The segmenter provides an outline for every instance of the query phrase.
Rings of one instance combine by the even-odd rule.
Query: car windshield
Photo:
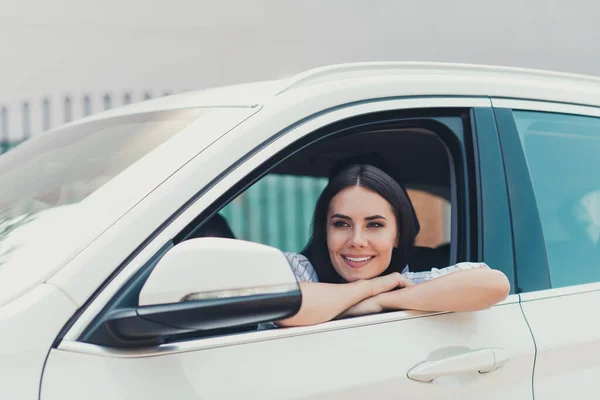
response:
[[[206,112],[206,109],[187,109],[144,113],[101,120],[67,126],[48,133],[44,133],[27,141],[0,157],[0,238],[0,242],[19,226],[34,218],[37,213],[54,208],[80,202],[142,157],[160,145]]]

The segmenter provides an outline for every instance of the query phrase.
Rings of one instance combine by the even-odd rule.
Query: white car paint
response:
[[[281,251],[265,245],[239,240],[219,238],[202,238],[188,240],[175,247],[161,258],[144,284],[139,295],[138,306],[144,306],[176,303],[186,296],[208,293],[213,297],[252,294],[258,288],[270,287],[276,290],[291,286],[292,290],[298,290],[297,281],[288,264],[287,260]]]
[[[368,398],[395,399],[399,397],[438,399],[454,398],[531,399],[531,370],[533,362],[533,344],[518,303],[514,302],[476,313],[443,314],[427,317],[400,312],[388,316],[388,321],[376,323],[379,316],[355,318],[353,325],[364,319],[363,326],[336,328],[339,323],[349,321],[335,321],[308,328],[290,328],[276,332],[269,331],[244,334],[246,340],[235,345],[221,344],[219,338],[187,343],[179,352],[174,346],[164,355],[95,355],[65,350],[52,350],[42,388],[42,399],[76,398],[84,393],[91,399],[105,399],[126,391],[147,400],[173,398],[184,400],[249,398],[256,399],[361,399]],[[429,357],[446,356],[458,351],[486,348],[491,344],[509,351],[510,359],[504,368],[485,374],[472,371],[454,379],[444,379],[431,383],[416,382],[407,378],[406,373]],[[64,375],[75,378],[69,385],[61,385]],[[501,325],[509,325],[517,328],[504,331]]]
[[[582,104],[590,108],[600,106],[600,80],[588,77],[504,68],[418,63],[375,63],[319,69],[287,80],[214,90],[208,94],[177,95],[100,114],[87,121],[170,108],[235,106],[214,110],[140,161],[92,196],[66,213],[64,228],[79,229],[70,242],[48,235],[58,245],[25,249],[19,261],[2,268],[0,286],[0,398],[40,399],[105,398],[237,398],[244,396],[260,398],[362,398],[376,392],[382,399],[406,396],[531,399],[535,346],[527,321],[536,337],[541,363],[535,378],[555,385],[535,391],[549,399],[556,393],[582,394],[590,387],[580,383],[595,366],[578,375],[559,371],[565,349],[595,350],[598,333],[591,321],[586,332],[576,334],[582,317],[573,316],[565,325],[548,311],[563,299],[549,294],[549,300],[519,302],[518,294],[489,310],[475,313],[427,314],[400,312],[335,321],[313,327],[285,329],[215,338],[134,351],[119,351],[76,341],[79,333],[144,262],[209,204],[268,157],[317,128],[347,116],[389,109],[438,107],[490,107],[489,97],[550,101],[557,111],[573,106],[560,103]],[[408,371],[423,362],[459,351],[502,348],[509,358],[506,366],[485,374],[472,372],[458,380],[444,379],[434,383],[415,382],[407,378]],[[585,294],[573,293],[563,305],[565,314],[574,309],[585,309],[581,315],[592,315],[596,291]],[[186,208],[156,236],[151,235],[198,192],[233,164],[238,166]],[[95,292],[148,237],[150,241],[100,293]],[[69,319],[95,294],[95,300],[77,316],[56,348],[51,346]],[[240,165],[236,162],[277,133],[281,136]],[[85,225],[77,224],[80,214],[93,216]],[[573,365],[581,359],[565,358]]]
[[[597,306],[600,302],[600,288],[594,290],[556,296],[552,293],[548,293],[548,298],[528,300],[528,294],[524,294],[523,310],[531,327],[536,342],[537,354],[534,381],[537,399],[562,399],[576,396],[582,399],[596,399],[598,395],[598,384],[597,379],[600,369],[598,358],[600,351],[600,324],[596,318]]]
[[[48,356],[48,352],[56,338],[57,333],[61,330],[65,323],[77,310],[75,304],[61,291],[55,286],[48,284],[41,284],[24,296],[0,308],[0,399],[37,399],[39,394],[43,369]]]

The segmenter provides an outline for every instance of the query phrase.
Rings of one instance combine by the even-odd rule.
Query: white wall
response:
[[[319,0],[210,0],[105,0],[94,2],[82,0],[0,0],[0,105],[8,105],[12,116],[23,100],[33,100],[34,116],[39,114],[40,97],[48,95],[57,103],[64,94],[80,95],[85,92],[100,94],[107,90],[120,96],[126,88],[138,93],[150,88],[157,94],[166,89],[177,91],[285,76],[313,67],[331,63],[372,60],[428,60],[483,63],[542,68],[600,75],[600,57],[597,44],[600,38],[600,3],[593,0],[496,0]],[[10,121],[12,133],[21,129],[16,113]],[[55,126],[63,117],[56,112],[52,119]],[[37,121],[33,131],[41,130]]]

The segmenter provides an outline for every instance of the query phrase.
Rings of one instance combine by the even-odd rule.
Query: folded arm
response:
[[[300,287],[302,294],[302,300],[300,310],[292,317],[282,320],[276,322],[275,324],[283,327],[296,326],[312,325],[328,321],[332,319],[340,313],[370,296],[370,291],[368,286],[365,281],[360,281],[347,284],[332,284],[316,282],[300,282]]]
[[[399,273],[395,273],[368,280],[360,280],[352,283],[334,284],[315,282],[300,282],[300,287],[302,294],[302,301],[300,309],[294,316],[276,322],[276,325],[285,327],[292,326],[312,325],[328,321],[333,319],[346,310],[366,299],[405,285],[406,281]]]
[[[364,300],[344,312],[341,316],[352,316],[369,314],[383,311],[400,310],[406,309],[422,311],[475,311],[489,308],[507,297],[510,291],[510,283],[502,272],[486,268],[463,270],[438,277],[420,284],[389,292],[383,293]]]

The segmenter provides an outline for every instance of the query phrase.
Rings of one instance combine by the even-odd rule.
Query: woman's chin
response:
[[[371,279],[379,275],[375,273],[371,273],[367,270],[359,270],[350,268],[346,268],[340,275],[347,283],[354,282],[360,280],[366,280]]]

